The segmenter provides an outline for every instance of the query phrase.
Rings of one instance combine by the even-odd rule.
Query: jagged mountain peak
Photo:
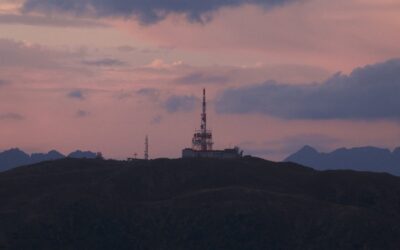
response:
[[[46,161],[55,160],[65,158],[65,155],[64,155],[58,151],[53,149],[46,153],[36,153],[28,154],[19,148],[16,147],[0,152],[0,172],[4,171],[20,166],[32,164],[41,162]],[[74,158],[95,158],[97,154],[90,151],[85,151],[77,150],[69,154],[69,157]]]
[[[77,151],[72,152],[67,156],[70,158],[87,158],[89,159],[96,158],[97,154],[93,152],[89,151],[75,150]]]
[[[318,151],[316,149],[309,145],[306,145],[302,147],[298,152],[309,153],[318,153]]]
[[[314,149],[308,146],[303,147],[303,148],[286,158],[286,160],[314,168],[319,170],[336,169],[349,169],[363,171],[386,172],[397,175],[400,175],[400,157],[396,156],[400,154],[400,148],[396,149],[392,152],[388,149],[370,146],[361,147],[345,148],[346,147],[339,148],[329,153],[319,153]]]

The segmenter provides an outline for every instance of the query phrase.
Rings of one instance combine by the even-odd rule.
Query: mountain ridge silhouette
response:
[[[0,153],[0,172],[6,171],[12,169],[16,167],[33,164],[45,161],[48,161],[60,159],[68,157],[73,158],[96,158],[96,153],[89,151],[85,151],[77,150],[72,152],[66,156],[55,150],[51,150],[47,153],[33,153],[30,155],[18,148],[11,148]]]
[[[316,149],[308,145],[306,145],[298,151],[287,157],[284,161],[292,162],[311,167],[317,170],[332,170],[345,169],[362,171],[385,172],[395,175],[400,176],[400,146],[392,151],[382,148],[370,146],[349,148],[339,148],[331,152],[325,153],[318,152]]]

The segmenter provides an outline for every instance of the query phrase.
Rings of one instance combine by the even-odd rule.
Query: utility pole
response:
[[[149,142],[148,137],[146,134],[145,141],[145,148],[144,155],[144,159],[147,160],[149,159]]]

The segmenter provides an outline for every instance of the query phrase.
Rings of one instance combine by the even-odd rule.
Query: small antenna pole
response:
[[[146,134],[145,141],[145,148],[144,155],[144,159],[147,160],[149,159],[149,142],[148,137]]]

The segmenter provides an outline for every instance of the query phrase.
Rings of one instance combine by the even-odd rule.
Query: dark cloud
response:
[[[212,75],[204,73],[199,72],[195,72],[179,78],[175,80],[177,83],[186,84],[210,84],[214,83],[221,84],[227,83],[230,79],[226,76],[222,75]]]
[[[158,116],[153,117],[151,121],[151,124],[160,124],[162,122],[163,118],[161,115],[156,115]]]
[[[167,111],[171,113],[180,112],[189,112],[194,110],[199,100],[197,97],[193,96],[179,96],[173,95],[175,96],[171,96],[164,102],[164,106]]]
[[[186,16],[188,20],[198,22],[204,22],[210,19],[212,13],[224,7],[235,7],[247,4],[252,4],[261,6],[267,8],[277,6],[301,0],[203,0],[199,1],[195,0],[183,0],[185,1],[176,0],[98,0],[26,0],[22,9],[26,12],[34,11],[48,13],[67,12],[79,16],[115,17],[121,17],[125,18],[134,17],[144,24],[148,24],[155,23],[165,18],[170,14],[182,14]]]
[[[82,61],[82,63],[91,66],[105,67],[120,66],[125,66],[126,64],[126,63],[117,59],[107,58],[102,58],[104,59],[92,60]]]
[[[18,121],[23,120],[26,118],[20,114],[16,113],[9,112],[11,113],[6,113],[0,114],[0,120],[7,120]]]
[[[219,113],[259,113],[272,116],[289,119],[400,119],[400,59],[393,59],[388,61],[355,69],[350,75],[344,75],[340,73],[333,76],[325,82],[316,84],[294,85],[282,84],[271,81],[262,84],[226,90],[218,97],[216,108]]]
[[[76,90],[69,92],[67,95],[67,97],[74,99],[83,100],[86,98],[82,90]]]
[[[74,66],[76,60],[81,60],[82,56],[84,56],[85,52],[84,50],[79,50],[75,51],[69,50],[56,50],[46,46],[8,39],[0,39],[0,67],[9,67],[24,71],[31,69],[48,70],[54,71],[55,70],[59,70],[63,72],[71,72],[85,75],[89,72],[82,67]]]
[[[5,39],[0,39],[0,67],[11,67],[18,66],[16,67],[41,68],[52,68],[57,67],[58,63],[55,59],[57,57],[66,56],[65,54],[52,51],[44,47],[39,46],[35,45],[28,45],[22,42],[18,42],[13,40]]]
[[[138,48],[136,47],[131,46],[127,45],[121,45],[123,46],[118,46],[117,49],[118,51],[123,52],[133,52],[138,50]]]
[[[140,49],[140,48],[128,45],[124,45],[116,47],[116,50],[123,53],[128,53],[137,52],[145,54],[156,53],[163,53],[167,52],[171,50],[171,48],[163,47],[159,47],[154,49],[144,48]]]
[[[154,95],[159,94],[159,91],[157,89],[151,88],[141,88],[143,89],[139,89],[137,92],[137,94],[146,96],[150,95]]]
[[[9,84],[9,82],[5,80],[0,79],[0,87],[5,85]]]
[[[83,110],[78,110],[75,115],[77,116],[75,117],[82,118],[86,117],[90,115],[90,112]]]
[[[0,14],[0,24],[12,24],[21,25],[38,26],[61,27],[107,27],[107,25],[98,21],[79,19],[68,19],[52,16],[25,15],[7,14]]]
[[[138,90],[136,93],[141,96],[143,96],[151,100],[152,101],[157,102],[160,96],[160,91],[156,89],[152,88],[145,88]]]
[[[115,95],[115,97],[116,99],[121,100],[126,100],[130,99],[134,97],[134,93],[131,91],[127,91],[123,90],[119,92]]]
[[[164,109],[169,113],[182,112],[189,112],[193,110],[198,102],[200,102],[199,98],[198,98],[193,95],[170,95],[153,88],[144,88],[137,91],[136,94],[144,97],[149,101]],[[152,121],[152,124],[162,122],[160,121],[164,118],[160,116],[156,116]]]

